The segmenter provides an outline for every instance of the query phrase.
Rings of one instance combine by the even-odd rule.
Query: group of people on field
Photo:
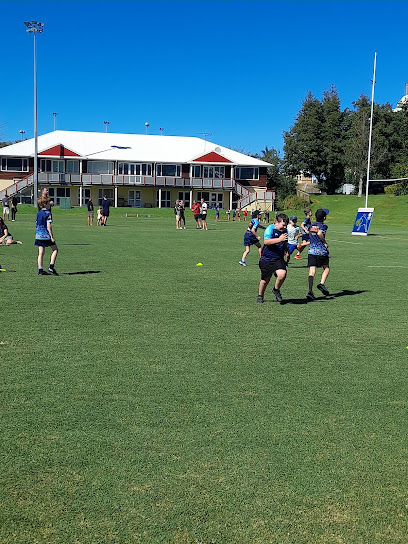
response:
[[[301,259],[301,253],[308,246],[308,266],[309,270],[307,299],[311,301],[315,299],[313,287],[317,267],[323,269],[321,280],[317,287],[325,296],[330,295],[325,283],[329,274],[329,252],[326,238],[327,226],[324,222],[329,213],[329,209],[318,209],[315,214],[315,222],[311,221],[312,212],[308,207],[304,211],[306,217],[299,228],[297,222],[298,218],[294,215],[289,218],[286,214],[276,214],[274,223],[265,228],[259,221],[259,211],[255,210],[244,236],[244,243],[245,249],[239,264],[247,267],[246,258],[252,245],[258,248],[259,254],[259,266],[261,273],[257,303],[263,303],[265,291],[273,274],[275,278],[275,284],[273,288],[273,293],[278,302],[282,302],[281,287],[286,278],[288,266],[291,254],[297,249],[296,259]],[[259,228],[265,230],[263,247],[260,242],[261,238],[257,233]]]
[[[191,208],[195,221],[196,225],[196,229],[208,230],[207,221],[208,206],[203,197],[199,203],[194,199]]]
[[[105,194],[100,205],[97,210],[97,226],[107,226],[107,218],[109,217],[111,202]],[[94,205],[91,197],[88,198],[87,205],[88,215],[87,222],[88,226],[93,226],[94,212]]]

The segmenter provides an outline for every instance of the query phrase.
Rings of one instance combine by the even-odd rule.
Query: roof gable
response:
[[[42,151],[38,153],[38,155],[47,156],[54,156],[62,158],[63,157],[78,157],[82,156],[73,151],[67,148],[63,145],[59,144],[57,145]]]
[[[215,152],[211,152],[197,158],[192,162],[198,162],[217,163],[229,163],[233,162],[229,160],[219,154]]]

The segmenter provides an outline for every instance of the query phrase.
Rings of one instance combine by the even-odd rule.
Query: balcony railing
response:
[[[240,207],[243,207],[258,199],[267,200],[274,199],[275,195],[273,191],[267,191],[263,193],[256,193],[243,186],[234,179],[226,178],[202,178],[192,177],[192,178],[126,175],[104,174],[82,174],[48,173],[40,172],[38,175],[38,184],[52,186],[75,186],[79,187],[102,186],[118,187],[122,186],[131,187],[146,187],[188,189],[191,190],[222,190],[233,191],[239,195],[240,199]],[[0,199],[20,192],[25,189],[33,185],[33,173],[25,178],[12,184],[12,185],[0,192]]]

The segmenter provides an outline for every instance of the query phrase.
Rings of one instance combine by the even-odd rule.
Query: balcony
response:
[[[206,189],[229,190],[234,189],[234,180],[225,178],[190,178],[151,176],[129,175],[101,174],[77,174],[55,173],[48,173],[40,172],[38,175],[38,183],[42,185],[97,186],[129,186],[146,187],[169,188],[192,189]],[[25,185],[30,185],[32,182],[32,174],[25,180]]]

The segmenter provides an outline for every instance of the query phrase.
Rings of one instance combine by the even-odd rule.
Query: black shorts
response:
[[[258,238],[251,233],[252,232],[246,232],[244,236],[244,246],[247,246],[256,245],[259,247],[261,247]]]
[[[201,220],[206,221],[207,214],[205,213],[200,215]]]
[[[50,247],[52,251],[58,250],[58,248],[55,241],[53,243],[50,239],[48,240],[42,240],[36,239],[34,245],[39,247],[43,247],[45,248]]]
[[[200,218],[200,214],[194,214],[194,218],[197,223],[198,223],[198,222]]]
[[[277,270],[287,270],[287,264],[284,259],[279,259],[269,262],[265,262],[261,260],[259,262],[259,267],[261,271],[261,280],[268,280],[274,275]]]
[[[308,254],[308,267],[314,266],[315,267],[319,268],[325,266],[329,266],[329,255],[318,255]]]
[[[302,234],[302,241],[310,241],[310,239],[309,234]]]

